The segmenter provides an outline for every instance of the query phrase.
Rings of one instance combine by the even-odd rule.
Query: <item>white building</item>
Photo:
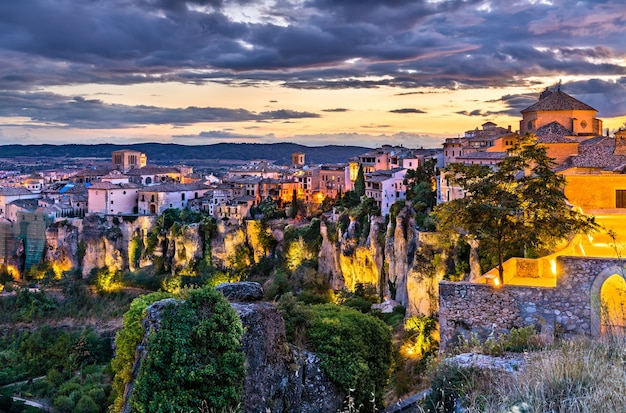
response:
[[[380,170],[365,175],[366,196],[374,199],[381,210],[381,216],[388,215],[390,207],[397,201],[406,199],[406,186],[403,181],[408,170],[401,168],[395,168],[390,170]]]
[[[41,198],[41,194],[36,194],[23,187],[0,187],[0,218],[6,214],[6,206],[12,202],[23,199],[37,199]]]
[[[138,200],[138,192],[141,186],[131,183],[120,183],[116,184],[104,181],[106,182],[96,182],[91,184],[88,189],[88,213],[93,214],[136,214],[138,210],[137,208]]]
[[[165,210],[169,208],[185,209],[189,200],[202,198],[206,192],[212,189],[202,183],[193,183],[191,184],[167,184],[144,187],[139,190],[138,211],[141,214],[160,214]]]

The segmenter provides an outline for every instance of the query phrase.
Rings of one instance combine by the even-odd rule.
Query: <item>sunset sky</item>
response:
[[[613,131],[626,123],[626,6],[623,0],[589,1],[541,0],[239,0],[0,0],[0,144],[55,143],[117,143],[154,142],[188,144],[209,144],[221,142],[293,142],[311,145],[337,144],[375,146],[387,143],[415,147],[439,147],[444,137],[456,136],[487,121],[519,129],[520,110],[535,102],[543,88],[562,82],[562,90],[597,109],[605,127]]]

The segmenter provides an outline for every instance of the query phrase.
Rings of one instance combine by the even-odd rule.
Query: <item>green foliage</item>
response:
[[[529,325],[528,327],[512,328],[509,332],[498,334],[493,332],[482,342],[476,335],[472,335],[468,338],[460,337],[458,343],[455,347],[455,353],[473,352],[491,355],[495,356],[499,356],[507,352],[522,352],[539,348],[541,342],[534,327]]]
[[[160,329],[151,334],[148,343],[148,354],[139,371],[130,402],[133,410],[139,412],[197,411],[205,401],[207,408],[217,410],[235,408],[238,404],[245,374],[244,361],[245,357],[241,347],[241,338],[243,331],[238,317],[221,293],[206,288],[198,290],[189,290],[184,301],[177,304],[171,303],[164,311]]]
[[[83,395],[78,401],[74,409],[73,409],[72,413],[99,413],[100,409],[93,399],[87,395]]]
[[[365,194],[365,182],[364,173],[362,165],[359,165],[359,167],[356,179],[354,185],[354,191],[359,197],[363,197]]]
[[[256,222],[256,227],[257,235],[259,242],[263,249],[265,255],[272,254],[274,253],[275,249],[278,245],[278,242],[273,235],[273,234],[267,220],[263,219]]]
[[[162,299],[172,297],[170,293],[158,292],[138,297],[132,302],[128,311],[124,314],[123,327],[116,335],[115,342],[116,350],[116,354],[111,364],[115,374],[113,385],[116,394],[116,398],[113,405],[113,410],[119,412],[121,410],[125,385],[131,381],[132,377],[132,370],[136,348],[143,338],[144,331],[141,323],[145,316],[145,310],[151,304]]]
[[[404,319],[406,315],[406,308],[400,305],[396,305],[393,309],[391,313],[372,312],[372,314],[383,320],[387,324],[393,328],[394,328],[403,323]]]
[[[32,331],[17,330],[13,332],[5,331],[0,336],[0,385],[20,380],[26,377],[32,377],[45,374],[50,371],[63,369],[91,363],[103,363],[110,359],[112,355],[109,338],[96,334],[91,328],[80,330],[62,330],[45,325]]]
[[[87,244],[82,240],[78,242],[77,251],[77,257],[78,265],[82,267],[82,265],[84,258],[86,254]]]
[[[412,316],[405,321],[405,336],[403,342],[404,349],[414,357],[423,358],[433,355],[438,349],[438,325],[437,320],[432,317],[426,316]]]
[[[436,193],[435,186],[437,171],[436,165],[437,161],[434,159],[428,159],[414,170],[408,170],[403,183],[407,186],[406,197],[411,202],[416,213],[416,221],[420,227],[423,227],[429,213],[436,203]]]
[[[353,208],[359,205],[361,201],[359,196],[357,192],[353,191],[346,191],[338,203],[339,206],[348,209]]]
[[[249,244],[245,243],[237,247],[233,255],[229,256],[227,260],[228,264],[228,270],[232,277],[238,280],[241,279],[247,279],[254,263],[254,254],[252,249]]]
[[[371,406],[372,395],[379,408],[382,404],[383,396],[389,377],[391,361],[391,333],[388,327],[381,320],[352,309],[329,304],[310,306],[309,326],[306,331],[306,335],[314,350],[320,358],[322,367],[326,374],[347,393],[351,389],[355,389],[354,397],[356,405]]]
[[[482,165],[451,164],[447,169],[447,177],[462,188],[469,195],[438,205],[435,212],[440,230],[472,235],[481,241],[490,241],[496,256],[501,282],[503,277],[503,263],[506,258],[507,248],[515,247],[518,251],[535,250],[552,247],[556,241],[565,239],[575,233],[593,231],[597,226],[592,217],[588,217],[570,208],[563,192],[565,178],[552,170],[553,160],[547,156],[545,147],[538,145],[534,136],[528,134],[520,143],[514,147],[495,169]]]
[[[141,256],[143,252],[144,247],[142,237],[134,236],[130,242],[129,251],[129,260],[133,263],[134,267],[138,267]]]

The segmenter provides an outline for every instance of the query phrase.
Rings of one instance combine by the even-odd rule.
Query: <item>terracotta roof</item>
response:
[[[626,163],[626,155],[614,155],[615,145],[615,138],[599,136],[597,137],[588,139],[580,143],[578,150],[578,156],[571,157],[566,166],[571,167],[601,168],[607,170],[613,170]]]
[[[540,111],[549,111],[572,110],[584,110],[597,111],[596,109],[586,104],[559,90],[547,93],[546,92],[542,93],[543,98],[534,104],[521,111],[521,113]]]
[[[458,160],[465,159],[480,159],[499,160],[503,159],[507,156],[506,152],[492,152],[480,151],[466,154],[457,158]]]

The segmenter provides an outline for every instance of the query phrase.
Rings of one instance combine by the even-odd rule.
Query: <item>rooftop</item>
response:
[[[554,92],[547,90],[542,93],[539,101],[532,105],[521,111],[521,113],[540,111],[550,111],[573,110],[597,111],[596,109],[582,102],[563,92],[559,88]]]

